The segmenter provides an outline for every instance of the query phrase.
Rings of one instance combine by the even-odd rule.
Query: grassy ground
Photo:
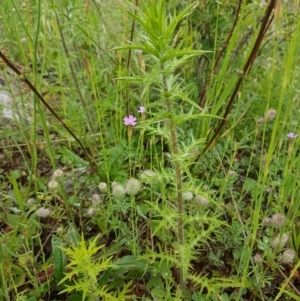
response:
[[[0,118],[0,300],[194,300],[300,300],[300,294],[299,145],[299,41],[300,25],[298,1],[198,1],[87,1],[33,1],[3,0],[0,7],[1,25]]]

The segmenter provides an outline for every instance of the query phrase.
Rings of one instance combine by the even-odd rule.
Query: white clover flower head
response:
[[[286,220],[286,216],[284,214],[280,213],[275,213],[271,218],[271,222],[272,226],[279,228],[280,228],[284,225]]]
[[[187,201],[191,201],[193,198],[193,193],[189,191],[186,191],[182,193],[182,196],[183,200]]]
[[[118,184],[116,186],[115,184],[112,188],[112,196],[116,197],[117,198],[121,198],[125,196],[126,192],[125,188],[122,185]]]
[[[296,254],[294,250],[290,248],[288,248],[288,250],[287,248],[279,258],[279,261],[285,264],[292,264],[294,262]]]
[[[89,217],[91,217],[95,215],[95,209],[91,207],[89,209],[88,207],[87,213]]]
[[[151,170],[146,170],[142,171],[139,175],[139,179],[143,182],[150,182],[150,183],[155,181],[157,178],[157,173]]]
[[[32,197],[28,199],[27,202],[28,205],[32,205],[36,203],[36,202],[35,198]]]
[[[281,249],[285,246],[287,242],[289,237],[287,233],[283,233],[281,236],[279,233],[279,235],[275,237],[276,238],[272,241],[271,245],[273,249]]]
[[[45,218],[47,217],[51,214],[51,210],[47,208],[43,207],[42,207],[36,210],[36,212],[37,216],[41,218]]]
[[[274,120],[276,118],[276,114],[277,114],[276,110],[271,108],[271,109],[268,110],[267,115],[267,119],[270,121]]]
[[[119,185],[119,183],[115,181],[114,180],[111,184],[111,186],[112,188],[118,185]]]
[[[262,222],[264,225],[268,226],[272,224],[272,219],[268,217],[265,217]]]
[[[98,186],[99,190],[103,193],[105,193],[109,190],[108,189],[107,183],[103,182],[100,182]]]
[[[140,181],[135,178],[130,178],[132,179],[129,179],[126,185],[126,190],[127,194],[131,195],[135,195],[139,192],[141,191],[141,185]]]
[[[55,191],[59,186],[58,182],[54,180],[50,180],[48,183],[48,188],[53,191]]]
[[[261,117],[257,119],[257,124],[261,124],[265,122],[265,119],[262,117]]]
[[[253,256],[253,260],[255,264],[263,263],[262,262],[263,260],[261,254],[257,253]]]
[[[64,174],[63,170],[59,169],[58,169],[54,171],[52,176],[52,180],[58,180],[64,176]]]
[[[97,205],[101,204],[101,196],[98,194],[93,194],[92,197],[91,201],[93,205]]]
[[[206,206],[209,205],[209,201],[205,196],[197,194],[198,195],[195,195],[194,199],[195,203],[196,203],[202,206]]]

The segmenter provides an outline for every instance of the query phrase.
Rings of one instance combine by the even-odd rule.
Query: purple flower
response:
[[[138,110],[139,113],[144,113],[146,110],[146,108],[142,106],[140,106]]]
[[[127,126],[135,126],[136,124],[136,119],[137,121],[136,117],[132,116],[134,115],[129,115],[129,116],[124,118],[124,124]]]
[[[291,132],[287,134],[287,137],[291,139],[294,139],[298,137],[298,135],[294,133]]]

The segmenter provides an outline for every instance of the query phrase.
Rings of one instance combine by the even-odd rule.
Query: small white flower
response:
[[[112,196],[116,197],[117,198],[121,198],[125,196],[126,192],[125,188],[121,185],[119,184],[117,184],[113,186],[112,189]]]
[[[140,181],[134,178],[130,178],[132,179],[129,179],[126,185],[126,190],[127,194],[131,195],[135,195],[139,192],[141,191],[141,185]]]
[[[54,180],[50,180],[48,183],[48,188],[51,190],[55,191],[58,187],[59,186],[58,182]]]
[[[273,120],[276,118],[276,112],[277,114],[276,110],[271,108],[271,109],[268,110],[267,115],[268,120],[272,121]]]
[[[261,254],[258,253],[253,256],[253,260],[255,264],[258,264],[262,262],[262,258]]]
[[[88,208],[87,212],[88,216],[92,217],[93,216],[95,215],[95,209],[91,207],[89,208]]]
[[[257,124],[261,124],[265,122],[265,119],[262,117],[261,117],[257,120]]]
[[[268,217],[265,217],[262,222],[263,224],[267,226],[272,224],[272,219]]]
[[[193,193],[189,191],[186,191],[182,193],[182,196],[183,200],[190,201],[193,199]]]
[[[101,196],[98,194],[93,194],[92,196],[92,200],[91,201],[93,205],[99,205],[101,202]]]
[[[36,212],[37,216],[41,218],[45,218],[49,216],[51,214],[51,210],[47,208],[42,207],[36,210]]]
[[[107,184],[108,183],[102,182],[101,183],[100,182],[98,186],[99,190],[103,193],[106,193],[108,189]]]
[[[286,216],[284,214],[280,213],[275,213],[271,218],[271,224],[275,227],[280,228],[284,225],[286,220]]]
[[[53,181],[60,179],[62,176],[63,178],[64,172],[60,169],[58,169],[54,171],[52,176],[52,180],[55,180]]]
[[[111,184],[111,186],[112,188],[120,184],[115,181],[114,180]]]
[[[28,205],[32,205],[36,203],[36,202],[35,198],[32,197],[28,199],[27,202]]]
[[[293,263],[295,259],[295,255],[296,255],[294,250],[289,248],[288,249],[287,248],[279,258],[279,262],[280,261],[285,264],[291,264]]]
[[[209,201],[205,196],[201,195],[195,195],[194,201],[196,201],[194,202],[202,206],[206,206],[209,205]]]
[[[272,242],[271,245],[273,249],[281,249],[285,246],[287,242],[289,237],[288,234],[284,233],[282,235],[278,235]]]

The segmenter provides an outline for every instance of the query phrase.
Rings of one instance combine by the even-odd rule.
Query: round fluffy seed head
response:
[[[261,254],[258,253],[253,256],[253,260],[255,264],[258,264],[262,262],[262,258]]]
[[[120,184],[118,184],[118,183],[114,181],[114,182],[111,183],[111,186],[112,188]]]
[[[280,261],[285,264],[292,264],[294,262],[295,258],[295,251],[292,249],[288,248],[288,250],[287,248],[279,258]]]
[[[139,174],[139,177],[142,182],[150,182],[148,183],[154,182],[157,178],[157,173],[151,170],[145,170]]]
[[[280,213],[275,213],[271,218],[271,222],[272,226],[279,228],[283,226],[286,220],[286,218],[284,214]]]
[[[45,218],[49,216],[51,214],[51,210],[47,208],[42,207],[36,210],[36,212],[37,216],[41,218]]]
[[[101,198],[99,194],[93,194],[92,197],[91,201],[93,205],[99,205],[101,202]]]
[[[48,187],[50,190],[55,191],[58,187],[59,186],[58,182],[54,180],[50,180],[48,183]]]
[[[112,189],[112,196],[116,197],[117,198],[121,198],[125,196],[126,192],[125,188],[122,185],[118,184],[116,185],[114,185]]]
[[[198,204],[202,206],[206,206],[209,205],[209,200],[205,197],[202,195],[195,195],[194,201]]]
[[[263,220],[263,224],[267,226],[272,224],[272,219],[268,217],[265,217]]]
[[[27,202],[28,205],[32,205],[36,203],[36,202],[35,198],[32,197],[28,199]]]
[[[271,109],[268,110],[267,115],[268,120],[272,121],[273,120],[276,118],[276,110],[271,108]]]
[[[126,185],[126,190],[127,194],[131,195],[135,195],[139,192],[141,191],[141,185],[140,181],[134,178],[130,178],[132,179],[129,179]]]
[[[89,209],[88,207],[87,213],[89,217],[91,217],[95,215],[95,209],[91,207]]]
[[[57,180],[61,178],[62,176],[63,178],[64,172],[60,169],[58,169],[54,171],[52,176],[52,180]]]
[[[182,193],[182,196],[183,200],[190,201],[193,199],[193,193],[189,191],[186,191]]]
[[[289,237],[288,234],[284,233],[284,234],[276,236],[274,240],[272,241],[271,245],[273,249],[281,249],[285,246],[287,242]]]
[[[98,187],[99,189],[102,193],[106,193],[108,189],[107,184],[104,182],[100,182],[102,183],[99,183]]]
[[[265,122],[263,121],[265,121],[263,117],[261,117],[257,120],[257,124],[261,124]]]

